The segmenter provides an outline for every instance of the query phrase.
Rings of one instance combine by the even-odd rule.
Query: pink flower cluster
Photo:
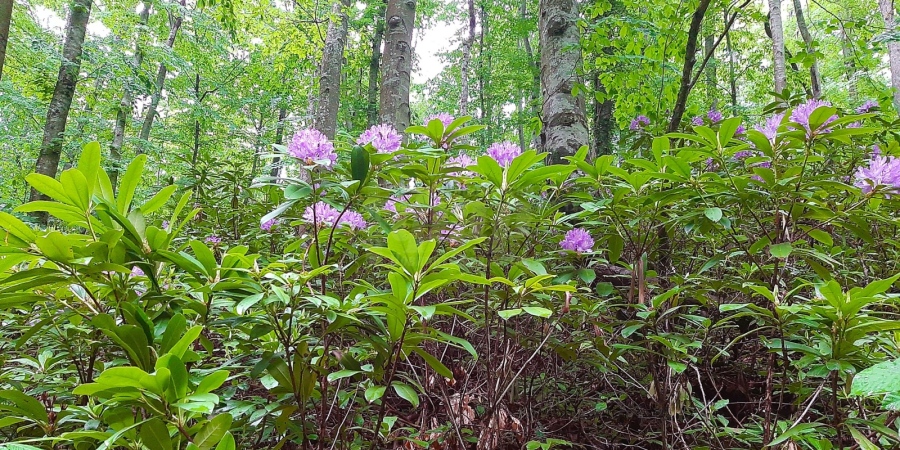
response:
[[[370,143],[374,149],[379,153],[392,153],[398,150],[401,146],[402,138],[395,128],[389,124],[382,124],[373,126],[361,134],[356,143],[364,146]]]
[[[515,157],[519,156],[522,152],[521,148],[517,145],[509,141],[492,144],[487,150],[487,154],[496,161],[501,167],[507,167]]]
[[[855,176],[855,186],[859,187],[866,194],[871,193],[876,187],[883,186],[887,187],[886,191],[896,194],[900,192],[900,159],[893,156],[882,156],[878,150],[872,154],[868,167],[858,167]]]
[[[321,165],[327,168],[331,168],[337,160],[337,156],[332,143],[326,136],[317,130],[313,129],[306,129],[296,133],[288,147],[288,153],[308,165]]]
[[[305,222],[320,228],[331,227],[338,225],[345,225],[354,230],[367,228],[367,224],[360,213],[352,211],[345,211],[343,215],[332,206],[322,201],[320,201],[306,208],[302,217]]]
[[[444,128],[448,127],[455,119],[454,117],[449,114],[445,112],[440,112],[440,113],[429,115],[425,120],[426,127],[431,121],[435,120],[439,120],[443,124]]]
[[[581,228],[574,228],[566,233],[565,237],[560,243],[560,245],[563,249],[573,251],[579,253],[590,252],[594,244],[594,241],[588,232]]]

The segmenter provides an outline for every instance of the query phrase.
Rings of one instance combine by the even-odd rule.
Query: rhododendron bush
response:
[[[479,148],[469,138],[482,127],[442,112],[403,132],[381,124],[353,137],[330,140],[314,129],[305,129],[267,156],[286,165],[278,176],[259,177],[247,193],[221,186],[160,189],[138,196],[145,157],[134,159],[114,192],[95,143],[86,147],[77,165],[55,179],[31,174],[29,184],[52,199],[21,205],[16,214],[0,213],[0,317],[5,344],[0,375],[0,429],[8,439],[46,448],[407,448],[460,449],[543,448],[574,443],[602,449],[664,440],[678,429],[685,448],[759,448],[764,441],[777,445],[801,434],[809,448],[836,448],[831,442],[870,448],[900,446],[896,426],[898,390],[873,381],[898,355],[896,214],[900,189],[900,149],[871,104],[844,113],[824,102],[809,101],[745,124],[716,110],[687,120],[683,132],[655,135],[660,125],[641,115],[630,124],[633,151],[590,159],[586,147],[562,164],[548,165],[546,154],[506,141]],[[47,230],[30,226],[24,213],[46,210],[55,220]],[[235,192],[227,202],[205,192]]]

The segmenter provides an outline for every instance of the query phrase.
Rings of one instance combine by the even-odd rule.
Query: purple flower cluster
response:
[[[373,126],[361,134],[356,143],[363,146],[369,144],[379,153],[391,153],[397,151],[401,145],[402,138],[395,128],[389,124],[382,124]]]
[[[581,228],[574,228],[566,233],[565,237],[560,243],[560,245],[563,249],[573,251],[579,253],[590,252],[594,244],[594,241],[588,232]]]
[[[391,212],[395,215],[399,214],[396,208],[396,202],[406,202],[409,200],[409,196],[400,196],[392,195],[386,202],[383,208],[385,210]]]
[[[745,134],[746,132],[746,127],[742,124],[738,126],[735,132],[735,136],[741,136]]]
[[[271,219],[267,221],[262,223],[260,227],[263,231],[269,232],[273,231],[271,230],[278,225],[278,220],[276,219]]]
[[[432,120],[438,120],[442,123],[445,128],[447,127],[455,120],[453,116],[445,112],[441,112],[439,113],[431,115],[426,118],[425,123],[426,127]]]
[[[856,109],[857,114],[862,114],[869,113],[873,109],[879,107],[879,105],[876,101],[869,99]]]
[[[297,133],[288,147],[288,153],[308,165],[320,164],[329,168],[336,162],[337,158],[333,145],[327,137],[316,129],[304,129]]]
[[[774,141],[785,115],[784,113],[779,113],[772,116],[765,120],[765,122],[757,126],[756,130],[763,134],[770,142],[774,142]]]
[[[717,123],[723,120],[723,114],[715,109],[712,109],[708,111],[707,116],[711,123]]]
[[[790,116],[791,121],[799,124],[805,128],[807,132],[807,136],[810,137],[817,133],[829,133],[830,129],[824,128],[830,123],[838,119],[838,115],[833,115],[829,118],[817,129],[810,129],[810,119],[815,110],[821,107],[828,107],[832,106],[829,102],[816,99],[811,99],[806,102],[795,107]]]
[[[515,157],[519,156],[522,152],[521,148],[517,145],[509,141],[504,141],[504,142],[492,144],[487,150],[487,154],[496,161],[501,167],[507,167]]]
[[[462,153],[457,156],[451,157],[447,159],[447,165],[451,167],[459,167],[464,169],[472,165],[476,165],[476,161],[468,155],[464,153]],[[470,176],[474,173],[468,170],[458,171],[449,173],[448,175],[456,177],[457,176]]]
[[[331,227],[336,225],[346,225],[354,230],[366,228],[367,224],[360,213],[352,211],[345,211],[343,215],[337,210],[330,205],[321,200],[313,205],[307,207],[302,216],[303,220],[309,224],[319,227]]]
[[[144,272],[141,268],[137,266],[133,266],[132,270],[130,274],[131,277],[138,277],[145,276]]]
[[[636,131],[650,125],[650,120],[647,116],[643,115],[639,115],[631,121],[629,126],[629,130]]]
[[[205,240],[205,242],[210,244],[217,245],[221,243],[221,238],[215,235],[209,235]]]
[[[735,161],[739,161],[755,155],[754,151],[750,150],[743,150],[735,153],[736,154],[732,157]]]
[[[878,186],[886,186],[889,193],[900,193],[900,159],[892,156],[881,156],[880,151],[877,153],[873,151],[868,167],[858,167],[855,176],[855,186],[860,187],[864,194],[869,194]]]

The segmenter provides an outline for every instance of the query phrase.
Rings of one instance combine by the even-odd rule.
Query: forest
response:
[[[856,450],[900,449],[900,31],[892,0],[0,0],[0,450],[377,450],[723,449]]]

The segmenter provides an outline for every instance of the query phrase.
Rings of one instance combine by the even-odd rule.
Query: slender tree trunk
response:
[[[284,122],[287,115],[287,106],[283,101],[279,109],[278,121],[276,128],[275,144],[282,145],[283,141],[285,126]],[[273,177],[279,177],[281,166],[281,157],[277,157],[273,159],[270,175]]]
[[[35,172],[51,177],[55,177],[57,173],[67,120],[73,99],[79,74],[83,46],[92,5],[92,0],[74,0],[71,5],[66,31],[61,62],[55,87],[48,109],[42,144],[35,168]],[[30,200],[34,201],[47,199],[44,195],[33,189],[30,195]],[[45,225],[49,216],[45,213],[40,213],[37,219]]]
[[[199,117],[194,120],[194,139],[192,157],[192,166],[195,167],[199,158],[201,126]],[[194,90],[197,103],[196,104],[199,109],[203,100],[200,93],[200,76],[198,72],[195,76]]]
[[[693,14],[688,34],[688,37],[685,49],[685,61],[683,67],[679,91],[668,128],[669,133],[677,130],[680,125],[682,119],[687,105],[687,99],[691,89],[692,83],[694,65],[696,64],[696,56],[698,49],[698,41],[700,29],[706,12],[712,0],[700,0],[697,8]]]
[[[155,89],[151,96],[151,101],[148,107],[141,131],[140,136],[143,146],[149,141],[150,135],[152,128],[153,122],[157,114],[157,110],[162,94],[167,73],[167,68],[164,62],[161,62],[158,69],[156,78]],[[170,26],[169,33],[166,43],[168,49],[172,49],[183,20],[182,16],[174,14],[170,10],[169,15],[169,22]],[[180,0],[181,7],[185,7],[185,0]],[[137,152],[141,153],[144,149],[140,146]]]
[[[476,25],[475,8],[474,0],[468,0],[468,34],[462,44],[462,56],[460,66],[460,88],[461,90],[459,104],[460,115],[464,116],[468,115],[468,106],[470,94],[469,85],[469,68],[471,57],[471,51],[475,38],[475,29]]]
[[[735,60],[730,35],[730,28],[727,29],[725,34],[726,46],[729,62],[729,79],[732,115],[737,116],[738,114],[738,92],[736,80],[735,65]],[[729,21],[729,11],[726,7],[724,11],[724,21],[726,28]]]
[[[314,121],[314,127],[331,139],[335,137],[340,101],[341,71],[343,60],[343,54],[348,32],[348,17],[346,9],[350,7],[350,0],[341,0],[335,3],[332,14],[333,16],[328,28],[323,52],[319,84],[319,102]]]
[[[2,75],[8,42],[13,4],[13,0],[0,0],[0,80],[2,80]]]
[[[381,75],[380,104],[380,114],[381,122],[391,124],[400,131],[404,131],[409,125],[411,120],[410,113],[409,97],[412,57],[412,35],[415,22],[416,0],[388,0],[386,11],[386,33],[385,52]]]
[[[613,153],[612,137],[615,126],[615,121],[613,115],[615,103],[613,99],[606,96],[606,89],[599,77],[599,73],[595,72],[593,78],[593,87],[595,92],[603,94],[604,100],[602,101],[598,100],[596,95],[594,96],[593,107],[593,121],[592,125],[593,143],[592,149],[594,157]]]
[[[844,60],[845,69],[845,73],[848,85],[848,92],[851,100],[855,102],[858,100],[858,91],[856,71],[856,66],[853,57],[850,39],[846,32],[846,30],[842,29],[841,34],[842,56]]]
[[[259,120],[255,127],[256,135],[256,141],[254,155],[251,167],[251,176],[250,178],[251,182],[255,178],[260,162],[260,157],[264,147],[264,138],[265,116],[266,108],[260,108],[259,113]],[[254,117],[254,123],[256,120]]]
[[[539,114],[538,102],[541,96],[540,89],[541,84],[540,73],[540,61],[536,58],[531,45],[529,34],[526,32],[523,37],[523,44],[529,63],[529,69],[531,70],[533,77],[531,89],[530,103],[532,107],[532,114],[537,117]],[[522,0],[520,8],[520,15],[524,22],[529,20],[527,9],[528,0]]]
[[[113,134],[113,139],[110,148],[110,158],[112,167],[109,173],[111,184],[114,191],[117,189],[117,180],[122,167],[121,157],[121,153],[124,143],[125,130],[127,125],[127,119],[131,116],[133,99],[131,80],[126,77],[124,92],[117,110],[116,119]],[[135,77],[139,74],[143,58],[143,53],[139,43],[140,38],[139,35],[143,30],[139,30],[135,37],[135,50],[133,62],[133,69]],[[139,23],[142,29],[147,24],[149,17],[151,5],[149,2],[143,2],[141,11],[139,15]]]
[[[480,42],[479,75],[479,89],[481,108],[482,124],[487,126],[483,135],[485,140],[484,145],[490,145],[493,141],[493,94],[491,90],[492,72],[492,53],[489,36],[490,30],[490,23],[483,2],[480,8],[481,27]]]
[[[785,48],[782,19],[781,0],[768,0],[769,10],[769,27],[771,31],[773,54],[774,80],[774,91],[780,95],[787,86],[786,68],[785,59]]]
[[[375,18],[375,27],[372,42],[372,54],[369,65],[368,86],[367,121],[370,126],[376,124],[378,117],[378,93],[379,71],[381,63],[384,28],[385,18],[384,20],[385,6],[383,1],[379,3]]]
[[[540,0],[539,28],[541,56],[542,129],[540,138],[541,150],[550,153],[550,163],[563,163],[563,157],[574,155],[582,145],[588,145],[590,140],[585,113],[585,101],[583,95],[573,95],[573,89],[577,81],[577,71],[581,63],[580,34],[577,26],[578,14],[577,3],[573,0]]]
[[[710,105],[711,109],[715,109],[718,107],[717,88],[717,62],[715,59],[715,43],[716,37],[712,34],[707,34],[704,39],[705,56],[710,59],[705,71],[707,90],[707,96],[710,101]]]
[[[812,38],[807,25],[800,0],[793,0],[794,9],[799,31],[804,42],[806,51],[809,55],[814,51],[813,46]],[[817,62],[814,59],[809,69],[810,74],[812,94],[814,98],[821,98],[822,81]]]
[[[900,113],[900,42],[894,41],[888,41],[887,44],[889,54],[889,58],[891,77],[891,85],[893,89],[893,101],[895,109]],[[895,9],[893,0],[878,0],[879,9],[884,20],[886,29],[893,31],[896,25],[895,20]]]

